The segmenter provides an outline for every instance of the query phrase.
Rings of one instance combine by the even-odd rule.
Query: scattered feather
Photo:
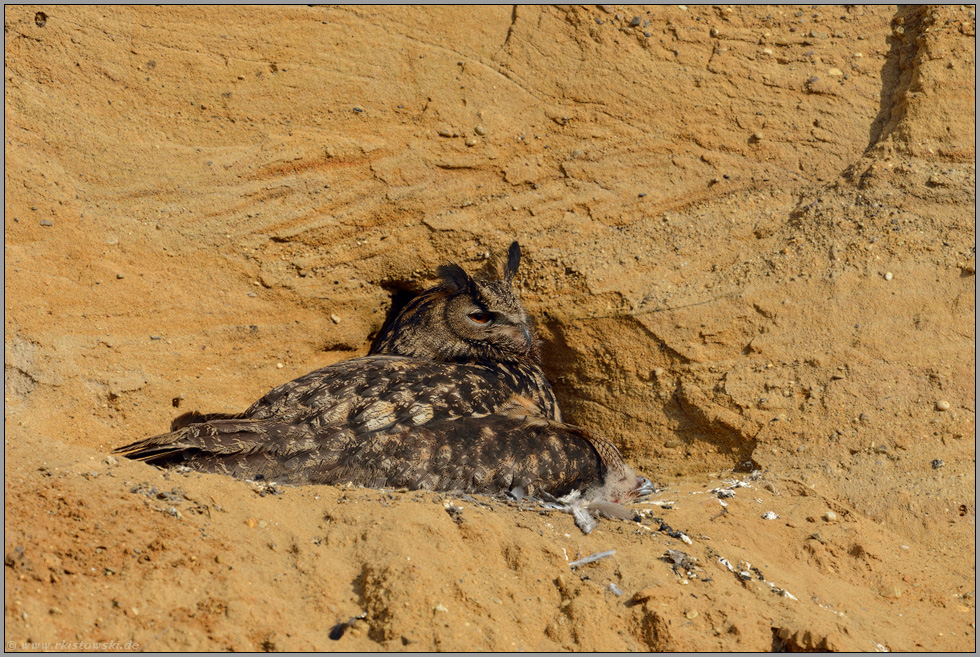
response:
[[[607,558],[615,554],[616,550],[609,550],[603,552],[595,553],[569,563],[570,568],[574,569],[602,559]]]

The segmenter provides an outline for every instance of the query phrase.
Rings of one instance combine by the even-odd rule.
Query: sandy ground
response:
[[[975,650],[975,10],[970,7],[616,7],[247,7],[5,7],[4,588],[6,647],[136,647],[151,650]],[[364,353],[393,304],[432,282],[435,266],[452,259],[471,267],[517,238],[526,255],[518,286],[546,341],[545,366],[569,420],[605,433],[662,491],[637,507],[643,522],[605,520],[587,536],[565,514],[480,498],[335,487],[263,488],[218,476],[172,473],[109,456],[111,448],[164,430],[179,412],[241,410],[272,387],[318,367]],[[610,549],[616,554],[573,570],[571,560]]]

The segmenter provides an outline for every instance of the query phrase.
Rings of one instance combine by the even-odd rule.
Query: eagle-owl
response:
[[[328,366],[273,389],[240,415],[187,413],[174,421],[170,432],[118,448],[115,452],[158,465],[183,465],[196,470],[291,484],[340,484],[493,494],[517,490],[561,496],[578,490],[586,500],[626,501],[650,484],[628,468],[614,445],[588,430],[563,423],[554,394],[540,367],[539,339],[511,285],[522,255],[515,241],[505,262],[481,277],[470,276],[457,264],[438,268],[439,283],[412,300],[376,338],[369,355]]]

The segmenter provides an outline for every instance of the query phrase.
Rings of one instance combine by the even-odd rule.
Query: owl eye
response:
[[[485,324],[491,321],[491,314],[483,311],[474,311],[467,316],[476,323],[481,324]]]

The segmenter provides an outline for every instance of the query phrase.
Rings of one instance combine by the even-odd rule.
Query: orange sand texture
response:
[[[971,7],[613,7],[25,7],[5,7],[4,632],[8,648],[135,646],[149,650],[975,650],[975,10]],[[600,431],[663,490],[636,507],[644,521],[605,520],[588,536],[561,512],[446,494],[328,487],[263,487],[214,475],[170,473],[108,455],[111,448],[162,431],[182,411],[240,411],[272,387],[321,366],[363,354],[393,302],[432,283],[435,266],[454,259],[471,269],[517,238],[525,251],[518,287],[545,340],[545,367],[569,421]],[[568,562],[607,549],[614,555],[573,570]]]

